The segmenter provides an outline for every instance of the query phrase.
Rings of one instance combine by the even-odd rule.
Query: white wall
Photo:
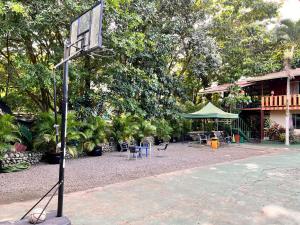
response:
[[[271,122],[275,122],[279,124],[280,125],[285,128],[285,110],[279,110],[281,111],[277,110],[279,111],[270,111],[270,118]],[[290,112],[291,116],[293,114],[300,114],[300,112],[298,109],[297,111],[291,110]],[[300,135],[300,129],[295,129],[294,131],[296,135]]]

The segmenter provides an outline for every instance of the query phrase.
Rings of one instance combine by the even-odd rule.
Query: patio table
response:
[[[146,157],[148,157],[149,153],[149,146],[138,146],[140,145],[136,146],[132,145],[133,146],[129,146],[129,150],[133,150],[139,154],[139,157],[143,158],[142,157],[142,152],[144,149],[146,153]]]

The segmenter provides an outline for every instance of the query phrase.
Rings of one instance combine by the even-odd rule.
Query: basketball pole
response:
[[[65,162],[66,146],[67,128],[67,124],[68,102],[68,80],[69,60],[64,60],[63,67],[63,89],[62,108],[62,112],[61,133],[61,147],[60,156],[59,177],[59,183],[58,198],[57,217],[62,217],[63,215],[63,206],[64,184],[64,178]],[[64,59],[68,59],[69,45],[69,40],[65,41],[64,50]]]

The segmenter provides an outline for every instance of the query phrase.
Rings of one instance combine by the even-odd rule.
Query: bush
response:
[[[172,132],[171,136],[174,138],[179,138],[186,134],[192,130],[192,120],[188,120],[183,118],[179,118],[177,119],[169,121],[173,131]]]
[[[289,138],[290,143],[293,144],[297,143],[296,136],[292,133],[290,133]],[[280,133],[279,136],[278,141],[279,139],[279,141],[284,143],[285,141],[285,131],[284,133]]]
[[[41,152],[47,152],[56,153],[56,138],[55,134],[56,132],[54,127],[55,121],[54,116],[52,112],[44,112],[39,114],[33,128],[33,132],[34,136],[33,141],[33,150]],[[81,135],[80,129],[83,123],[78,120],[73,112],[68,112],[67,129],[67,135],[68,151],[72,157],[76,157],[81,150],[80,145],[73,145],[73,143],[80,143],[82,138],[82,133]],[[59,115],[58,120],[58,124],[61,125],[61,118]],[[60,138],[60,132],[59,135]]]
[[[283,138],[279,136],[283,136],[280,134],[284,134],[285,133],[285,129],[282,127],[277,123],[273,123],[270,127],[270,128],[267,129],[267,134],[271,141],[272,140],[279,140],[279,138],[281,138],[281,139]]]
[[[112,135],[117,142],[136,140],[134,141],[139,142],[145,137],[149,137],[147,136],[155,135],[156,131],[156,127],[149,121],[145,120],[141,117],[129,114],[122,114],[122,115],[118,117],[114,117],[112,123]]]
[[[54,127],[55,121],[53,113],[47,112],[43,112],[38,115],[33,127],[33,132],[34,136],[33,141],[33,149],[34,151],[45,152],[56,152],[55,130]]]
[[[156,136],[160,139],[164,141],[169,141],[171,138],[171,136],[173,129],[170,125],[169,122],[164,119],[160,119],[162,120],[156,120],[154,123],[156,127]]]
[[[87,121],[83,126],[82,135],[83,136],[82,145],[83,150],[87,151],[88,152],[92,151],[97,146],[107,141],[107,134],[109,133],[108,128],[106,121],[99,117],[89,117]]]
[[[20,138],[20,134],[18,126],[14,124],[14,117],[8,114],[6,114],[0,116],[0,158],[4,156],[3,155],[11,149],[12,144],[13,144],[16,142],[21,142]]]

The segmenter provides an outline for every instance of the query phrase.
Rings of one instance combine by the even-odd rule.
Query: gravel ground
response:
[[[184,169],[225,162],[260,155],[280,152],[284,150],[279,149],[262,147],[247,145],[232,145],[220,148],[218,151],[214,152],[205,146],[177,143],[175,144],[170,144],[166,152],[161,152],[153,151],[153,155],[151,159],[147,158],[146,159],[130,160],[127,159],[127,154],[118,152],[106,153],[100,157],[89,157],[66,161],[65,179],[65,192],[75,192],[105,185],[163,173]],[[18,201],[22,201],[41,197],[48,190],[57,182],[58,176],[58,165],[40,164],[27,170],[15,173],[5,174],[0,174],[0,204],[5,204]]]

